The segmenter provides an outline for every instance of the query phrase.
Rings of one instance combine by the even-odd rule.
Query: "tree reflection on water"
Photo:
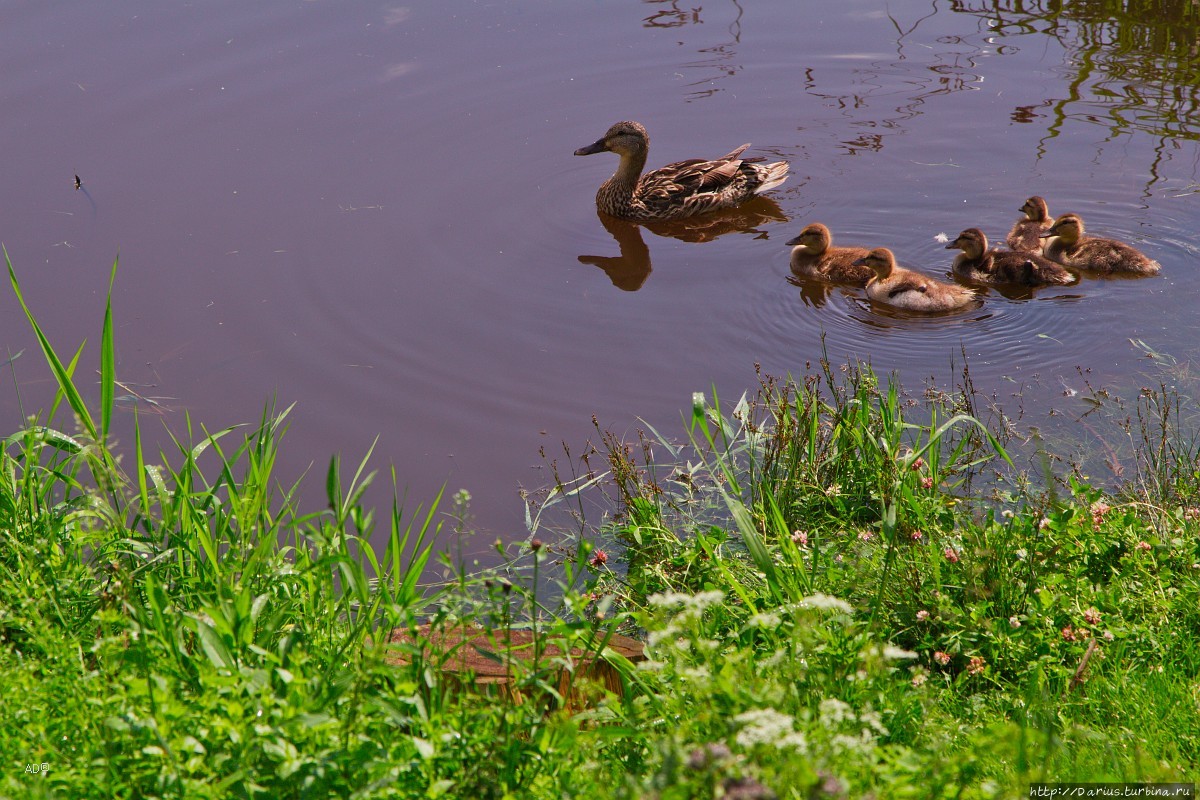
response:
[[[1066,96],[1037,105],[1016,107],[1011,118],[1017,122],[1032,122],[1043,115],[1051,117],[1046,139],[1055,138],[1069,119],[1108,128],[1107,142],[1135,130],[1157,139],[1156,158],[1150,166],[1151,184],[1158,181],[1158,165],[1175,139],[1200,140],[1200,118],[1197,114],[1200,83],[1200,6],[1192,0],[1087,0],[1067,4],[1060,1],[975,3],[953,0],[951,10],[985,19],[993,35],[1000,37],[1038,33],[1055,38],[1067,54],[1067,62],[1075,74],[1066,83]]]

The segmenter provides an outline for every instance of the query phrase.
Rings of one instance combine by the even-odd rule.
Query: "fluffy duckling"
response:
[[[821,279],[832,282],[864,286],[874,273],[868,266],[854,264],[867,255],[869,250],[859,247],[833,247],[831,234],[828,228],[819,222],[805,226],[798,236],[786,242],[792,248],[790,261],[792,273],[800,277]]]
[[[952,270],[955,274],[972,281],[989,284],[1017,284],[1029,286],[1037,286],[1049,284],[1064,285],[1075,282],[1074,276],[1063,267],[1034,252],[1012,252],[989,249],[986,235],[979,228],[970,228],[961,232],[954,241],[946,245],[946,249],[958,249],[962,251],[954,260]]]
[[[749,142],[720,158],[712,160],[694,159],[673,163],[643,175],[649,144],[647,130],[637,122],[623,121],[615,124],[596,142],[576,150],[575,155],[579,156],[608,151],[620,155],[617,171],[597,190],[596,201],[598,209],[613,216],[635,221],[674,220],[718,209],[734,207],[753,196],[779,186],[788,177],[789,163],[784,161],[763,164],[764,158],[742,158],[741,154],[749,147]]]
[[[1006,244],[1014,251],[1042,254],[1043,242],[1040,236],[1047,231],[1053,223],[1053,218],[1049,214],[1046,200],[1039,196],[1030,196],[1019,210],[1025,215],[1014,224],[1006,239]]]
[[[1041,238],[1048,239],[1043,250],[1045,257],[1063,265],[1106,274],[1155,275],[1160,271],[1160,265],[1129,245],[1113,239],[1085,236],[1084,222],[1078,214],[1064,214],[1055,221],[1048,231],[1042,234]]]
[[[866,294],[872,300],[892,306],[909,310],[927,312],[945,311],[960,308],[970,303],[975,297],[973,292],[963,287],[942,282],[916,272],[896,266],[894,255],[888,248],[876,248],[855,263],[870,267],[875,273],[866,285]]]

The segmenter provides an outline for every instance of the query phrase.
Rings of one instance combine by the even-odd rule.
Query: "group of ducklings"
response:
[[[978,228],[967,228],[945,247],[960,250],[951,267],[953,274],[973,284],[1035,287],[1072,284],[1079,279],[1072,269],[1103,275],[1149,276],[1159,273],[1160,265],[1129,245],[1113,239],[1086,236],[1083,219],[1072,212],[1051,220],[1045,199],[1033,195],[1021,206],[1022,217],[1014,224],[1005,241],[1011,250],[989,249],[988,237]],[[893,253],[888,248],[834,247],[829,229],[821,223],[812,223],[786,244],[792,247],[791,270],[799,276],[864,287],[868,297],[877,302],[914,311],[947,311],[965,306],[975,300],[975,293],[967,287],[944,282],[896,265]]]
[[[763,163],[766,159],[741,157],[748,143],[714,160],[693,159],[674,163],[643,174],[650,142],[645,127],[635,121],[616,122],[598,141],[574,151],[577,156],[609,151],[621,156],[616,173],[597,190],[596,204],[603,213],[637,222],[680,219],[718,209],[735,207],[753,196],[781,185],[788,176],[788,162]],[[968,282],[986,285],[1034,286],[1071,284],[1079,280],[1073,269],[1098,274],[1157,275],[1160,265],[1129,245],[1113,239],[1086,236],[1082,217],[1069,213],[1052,220],[1045,199],[1033,195],[1021,208],[1022,215],[1005,239],[1010,250],[989,249],[988,237],[978,228],[967,228],[945,247],[962,251],[953,261],[952,273]],[[894,307],[923,312],[946,311],[964,307],[977,299],[973,290],[897,266],[893,252],[886,248],[834,247],[828,227],[813,222],[787,243],[792,248],[791,267],[796,276],[864,287],[869,299]]]

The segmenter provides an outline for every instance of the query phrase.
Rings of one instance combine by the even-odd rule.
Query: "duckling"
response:
[[[1046,200],[1039,196],[1030,196],[1019,210],[1026,215],[1014,224],[1006,239],[1006,243],[1012,250],[1020,252],[1030,252],[1042,254],[1043,242],[1040,237],[1048,230],[1054,220],[1049,214]]]
[[[854,263],[870,267],[875,273],[866,285],[866,294],[872,300],[896,307],[916,311],[930,312],[951,310],[965,306],[975,298],[974,293],[963,287],[942,282],[916,272],[896,266],[894,255],[888,248],[876,248]]]
[[[1160,265],[1129,245],[1113,239],[1085,236],[1084,222],[1078,214],[1064,214],[1055,221],[1048,231],[1042,234],[1041,238],[1050,240],[1044,245],[1044,257],[1066,266],[1089,270],[1098,273],[1110,274],[1119,273],[1148,276],[1159,274]]]
[[[979,228],[970,228],[961,232],[954,241],[946,245],[946,249],[959,249],[963,251],[955,259],[951,268],[954,273],[971,281],[990,284],[1016,284],[1035,286],[1050,284],[1063,285],[1073,283],[1075,279],[1066,269],[1034,252],[1016,252],[989,250],[987,236]]]
[[[874,273],[866,265],[856,266],[854,262],[868,255],[868,250],[860,247],[833,247],[831,234],[828,228],[820,223],[814,223],[805,227],[798,236],[785,243],[793,248],[790,261],[792,272],[799,277],[816,278],[833,282],[864,286]]]
[[[717,209],[734,207],[751,197],[779,186],[788,178],[789,163],[784,161],[763,164],[764,158],[740,158],[750,143],[742,145],[723,157],[712,160],[694,159],[673,163],[643,175],[649,144],[646,129],[637,122],[623,121],[612,125],[601,139],[574,152],[577,157],[607,151],[619,154],[620,162],[614,175],[602,184],[596,195],[597,208],[615,217],[638,221],[679,219]]]

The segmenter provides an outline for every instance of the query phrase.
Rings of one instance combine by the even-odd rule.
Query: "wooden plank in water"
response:
[[[564,651],[554,638],[540,631],[536,639],[533,631],[526,629],[486,629],[464,626],[442,629],[425,624],[416,629],[396,628],[390,634],[389,643],[421,647],[425,659],[438,665],[441,673],[463,684],[469,681],[477,686],[496,685],[509,687],[516,671],[530,669],[535,655],[540,663],[549,666],[564,657]],[[622,682],[616,669],[596,653],[603,635],[597,632],[597,638],[590,648],[572,647],[568,654],[576,664],[573,676],[566,668],[559,669],[558,684],[563,697],[573,694],[571,685],[583,675],[603,683],[610,691],[622,692]],[[614,633],[606,642],[605,647],[635,663],[646,659],[643,642]],[[398,665],[411,663],[411,649],[402,648],[390,651],[387,660]]]

